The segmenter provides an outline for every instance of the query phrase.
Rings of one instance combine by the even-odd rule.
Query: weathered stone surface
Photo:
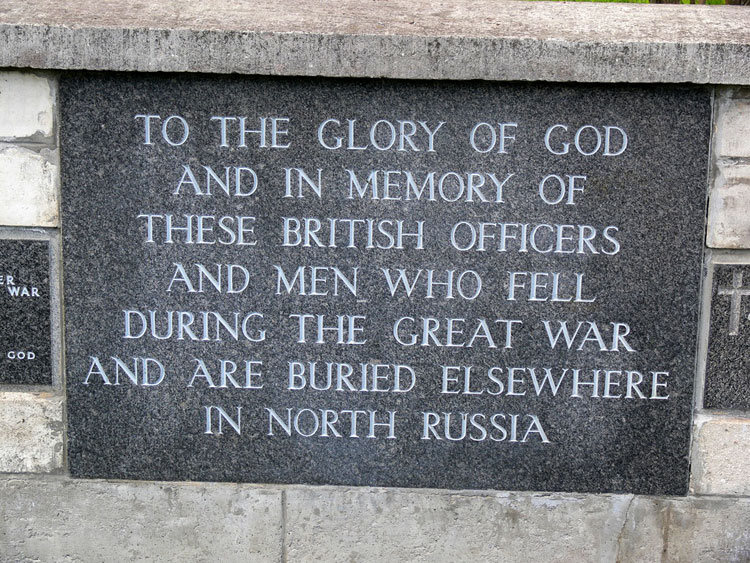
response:
[[[136,28],[241,31],[283,32],[374,35],[425,36],[438,32],[443,36],[541,38],[550,38],[550,21],[557,20],[554,36],[557,40],[625,41],[668,41],[683,40],[691,43],[724,42],[750,43],[744,26],[743,10],[735,7],[700,7],[687,10],[673,6],[644,7],[621,5],[594,6],[588,5],[531,5],[485,0],[452,3],[450,8],[422,1],[395,0],[389,3],[389,11],[385,13],[365,0],[344,0],[334,6],[317,3],[313,0],[259,0],[250,6],[240,0],[196,4],[183,0],[165,3],[152,0],[141,3],[141,10],[135,11],[115,2],[103,5],[92,0],[75,0],[62,6],[51,0],[8,0],[2,15],[2,23],[63,25]],[[524,27],[508,19],[511,15],[525,15]],[[574,18],[585,19],[588,25],[583,26]]]
[[[726,98],[729,99],[750,99],[750,88],[743,86],[721,86],[716,88],[716,94],[719,100]]]
[[[50,271],[49,242],[37,240],[14,240],[0,239],[0,383],[13,384],[48,385],[52,383],[51,344]]]
[[[713,264],[710,324],[704,389],[703,406],[708,409],[750,409],[750,358],[747,353],[750,342],[750,264]]]
[[[750,458],[747,454],[750,449],[750,419],[740,418],[713,417],[703,414],[696,420],[693,450],[693,460],[691,480],[691,490],[696,494],[750,496]]]
[[[583,496],[515,494],[441,494],[421,492],[316,488],[292,488],[287,491],[286,545],[288,560],[296,563],[324,561],[333,563],[355,561],[361,562],[394,561],[449,563],[460,561],[503,563],[524,563],[530,560],[554,562],[657,562],[662,560],[661,519],[653,500],[629,496]]]
[[[61,84],[67,378],[71,473],[76,476],[153,479],[246,480],[254,482],[686,494],[688,481],[688,449],[702,247],[710,102],[707,90],[402,82],[89,75],[64,77]],[[237,129],[273,124],[273,116],[284,116],[275,133],[248,133],[244,144]],[[205,278],[197,264],[213,275],[232,264],[235,287]],[[317,180],[320,194],[294,173],[300,168]],[[334,281],[329,267],[341,268],[352,287]],[[512,123],[497,135],[489,123]],[[433,143],[425,132],[439,125]],[[344,140],[354,126],[367,128]],[[241,234],[229,235],[246,218]],[[219,374],[226,365],[233,380]],[[396,141],[400,128],[410,135]]]
[[[737,249],[750,248],[750,165],[720,162],[716,164],[718,173],[710,190],[709,201],[707,235],[707,246],[714,248],[724,248]]]
[[[746,499],[699,498],[671,499],[648,497],[510,493],[492,495],[418,493],[399,491],[290,488],[287,493],[286,547],[289,561],[299,562],[330,561],[356,561],[369,562],[392,560],[435,562],[471,561],[508,563],[527,562],[532,554],[535,561],[609,561],[623,563],[661,562],[677,563],[746,561],[750,552],[750,501]]]
[[[64,444],[62,402],[61,398],[47,393],[32,393],[4,392],[0,395],[0,473],[25,473],[29,472],[46,473],[59,470],[62,466]]]
[[[54,122],[54,106],[53,87],[48,79],[24,72],[0,72],[0,138],[29,138],[35,136],[48,137],[52,135]]]
[[[721,99],[718,104],[717,126],[716,133],[716,156],[721,157],[750,158],[750,99],[733,97]]]
[[[57,152],[46,150],[38,152],[16,146],[0,144],[0,225],[54,227],[59,224],[58,203],[59,170],[57,164]]]
[[[740,563],[750,560],[750,499],[698,499],[690,498],[683,501],[671,501],[664,503],[662,512],[666,528],[663,561],[678,563],[718,563],[735,562]]]
[[[185,561],[276,562],[281,560],[282,525],[280,491],[231,485],[120,483],[74,481],[62,479],[5,478],[0,480],[0,561],[64,561],[79,562],[148,561],[156,563]]]
[[[675,499],[618,495],[581,495],[517,493],[446,493],[423,491],[314,487],[286,487],[284,494],[277,488],[210,483],[145,483],[78,481],[60,477],[5,477],[0,480],[0,562],[53,561],[88,562],[146,560],[157,562],[198,561],[313,563],[402,561],[439,563],[461,561],[504,563],[526,563],[532,553],[534,560],[557,562],[601,562],[636,563],[669,561],[676,563],[746,561],[749,554],[750,500],[703,497]]]
[[[611,4],[497,2],[490,0],[444,4],[399,0],[389,3],[387,12],[365,0],[348,0],[329,5],[312,0],[244,2],[140,2],[138,11],[125,4],[80,0],[62,5],[54,0],[5,0],[0,20],[0,35],[7,47],[0,51],[0,66],[48,68],[379,77],[433,79],[540,80],[550,81],[750,84],[748,13],[740,6],[651,6],[647,7]]]

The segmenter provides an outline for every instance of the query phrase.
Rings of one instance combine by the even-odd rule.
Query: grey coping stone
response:
[[[713,268],[713,276],[709,338],[704,393],[704,407],[709,409],[750,410],[750,358],[747,353],[750,342],[750,265],[735,265],[715,264]]]
[[[593,82],[685,82],[719,84],[750,84],[750,14],[741,6],[654,6],[563,3],[497,2],[493,0],[453,2],[449,7],[431,2],[400,0],[389,2],[387,10],[367,0],[345,0],[332,5],[309,0],[265,0],[249,4],[240,0],[199,2],[140,2],[136,11],[130,5],[84,0],[62,3],[52,0],[5,0],[0,17],[0,66],[27,68],[203,72],[224,73],[448,79],[531,80]]]
[[[48,241],[28,240],[10,240],[0,239],[0,383],[11,384],[48,385],[52,383],[51,359],[50,282],[49,272],[50,266]]]
[[[63,240],[70,471],[79,477],[542,490],[686,494],[709,134],[710,90],[701,88],[559,86],[480,83],[79,74],[64,77],[60,83]],[[263,149],[260,133],[247,133],[245,147],[239,146],[239,116],[248,130],[267,125]],[[397,281],[402,271],[416,282],[409,295]],[[449,296],[444,282],[450,274],[455,282]],[[207,166],[217,175],[206,188]]]

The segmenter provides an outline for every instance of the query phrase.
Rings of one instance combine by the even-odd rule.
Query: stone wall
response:
[[[10,70],[0,73],[0,238],[49,240],[52,248],[53,386],[0,386],[0,561],[342,561],[582,561],[749,561],[750,553],[750,412],[704,410],[702,396],[708,341],[711,283],[704,283],[694,417],[690,495],[681,498],[488,491],[459,491],[237,484],[71,480],[66,469],[65,402],[61,320],[60,223],[56,91],[58,71]],[[713,136],[705,260],[707,275],[714,264],[750,264],[750,88],[715,86]],[[0,56],[6,65],[55,69],[50,52],[38,62],[19,46]],[[79,65],[96,68],[95,45],[79,53],[90,62]],[[41,29],[27,27],[27,44],[16,38],[14,45],[27,45]],[[397,66],[391,75],[412,75],[406,66]],[[463,79],[461,72],[442,69],[432,74],[451,73]],[[290,63],[288,73],[300,73],[300,67]],[[705,80],[718,83],[719,70]],[[385,64],[383,53],[372,64]],[[59,24],[56,34],[71,30]],[[58,58],[75,51],[69,46]],[[118,65],[99,62],[112,70]],[[143,70],[189,70],[176,68]]]
[[[60,294],[53,294],[54,386],[46,387],[5,386],[0,392],[0,561],[214,560],[219,554],[223,561],[526,561],[529,553],[544,561],[744,561],[750,556],[750,412],[703,410],[701,399],[703,361],[699,361],[692,453],[691,494],[685,498],[564,494],[416,490],[191,483],[118,482],[74,480],[66,476],[64,395],[60,330]],[[53,287],[60,287],[59,252],[59,175],[56,134],[56,75],[45,73],[10,71],[0,73],[0,238],[51,240],[53,250]],[[706,255],[707,264],[750,263],[750,89],[718,87],[715,92],[714,140]],[[710,284],[704,284],[704,317],[701,335],[701,358],[705,358]]]

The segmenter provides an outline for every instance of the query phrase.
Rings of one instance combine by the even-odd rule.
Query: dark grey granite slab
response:
[[[49,262],[49,245],[48,241],[24,240],[0,240],[0,383],[9,384],[48,385],[52,383],[51,360]]]
[[[738,409],[747,410],[750,406],[750,325],[750,265],[714,265],[712,290],[709,340],[704,391],[704,407],[710,409]]]
[[[432,487],[686,494],[709,128],[709,91],[700,88],[608,87],[299,79],[70,75],[61,80],[62,204],[70,471],[79,477]],[[397,281],[402,272],[414,286],[408,292]]]

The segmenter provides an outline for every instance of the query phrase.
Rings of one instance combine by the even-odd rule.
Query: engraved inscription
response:
[[[709,98],[703,90],[445,83],[91,75],[62,80],[63,214],[67,368],[71,473],[76,476],[395,486],[685,493],[696,329],[700,271]]]
[[[718,292],[719,295],[730,297],[729,324],[728,331],[728,335],[738,335],[741,312],[740,313],[742,297],[750,295],[750,288],[743,287],[743,275],[741,271],[737,271],[732,273],[732,283],[731,287],[719,287]]]
[[[747,352],[750,341],[750,332],[745,325],[750,318],[750,288],[744,285],[750,277],[750,266],[743,264],[716,264],[712,266],[713,278],[709,338],[706,365],[706,370],[703,406],[707,408],[729,410],[750,408],[750,395],[747,391],[750,386],[750,359]]]
[[[51,383],[50,342],[50,312],[48,243],[44,241],[16,240],[0,240],[0,383],[37,385]]]

